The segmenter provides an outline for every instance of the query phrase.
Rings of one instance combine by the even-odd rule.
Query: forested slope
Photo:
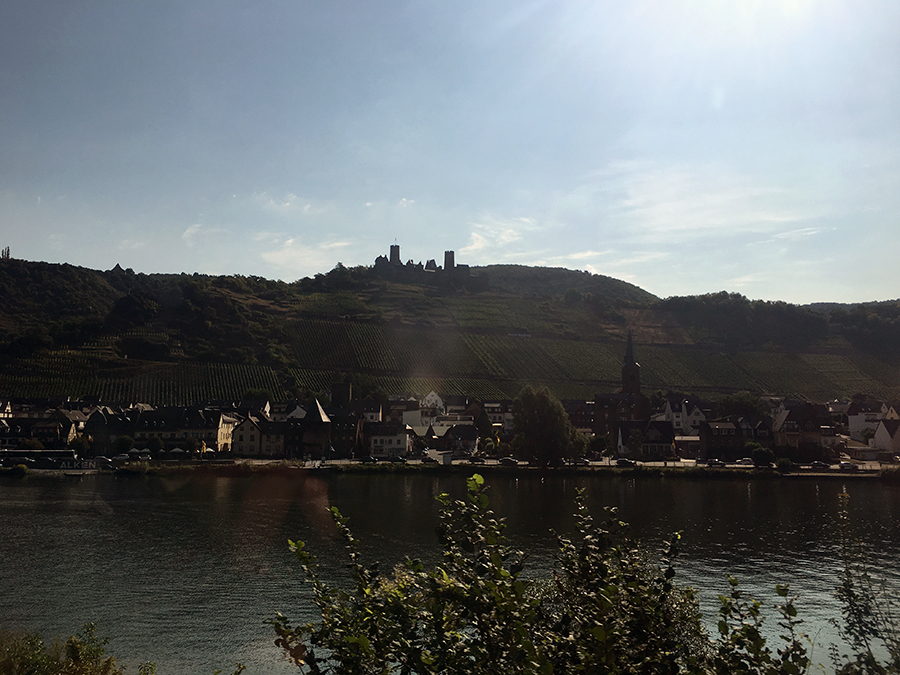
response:
[[[179,403],[239,397],[248,389],[266,389],[278,397],[327,389],[335,379],[354,379],[362,390],[463,393],[483,398],[512,398],[525,383],[548,385],[561,398],[586,398],[618,387],[625,337],[632,330],[646,391],[688,391],[712,395],[741,390],[822,400],[862,392],[885,398],[900,397],[900,306],[897,302],[850,306],[804,307],[778,302],[763,302],[728,293],[660,299],[628,283],[598,275],[559,269],[496,266],[472,269],[472,275],[487,275],[489,282],[476,292],[465,284],[415,284],[384,277],[372,268],[343,268],[291,283],[242,276],[146,275],[116,268],[103,272],[68,266],[3,259],[0,268],[0,396],[99,395],[109,400]]]

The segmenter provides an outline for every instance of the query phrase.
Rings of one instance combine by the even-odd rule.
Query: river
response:
[[[33,629],[46,637],[70,634],[91,620],[110,641],[109,648],[135,674],[138,661],[156,661],[160,675],[200,675],[244,663],[248,674],[297,672],[280,658],[265,620],[279,610],[294,618],[311,618],[307,591],[285,543],[289,538],[305,540],[321,560],[325,576],[339,581],[344,575],[342,546],[327,511],[334,504],[348,517],[366,557],[391,565],[407,556],[436,560],[437,493],[464,494],[465,476],[430,474],[343,474],[299,471],[228,478],[210,475],[158,476],[86,476],[80,479],[0,480],[0,628]],[[660,549],[672,531],[684,532],[676,580],[700,590],[701,607],[708,619],[716,615],[717,594],[726,590],[725,575],[730,573],[771,608],[776,583],[790,582],[806,630],[816,639],[815,659],[827,663],[826,644],[839,639],[827,620],[840,612],[833,595],[840,566],[836,553],[837,494],[847,489],[855,531],[873,550],[873,567],[897,588],[900,550],[900,487],[869,480],[836,478],[700,480],[603,474],[541,477],[524,471],[521,476],[487,474],[493,508],[507,520],[509,538],[530,554],[528,574],[542,576],[553,566],[555,542],[550,530],[571,533],[576,489],[585,489],[589,506],[598,518],[604,505],[614,505],[651,551]]]

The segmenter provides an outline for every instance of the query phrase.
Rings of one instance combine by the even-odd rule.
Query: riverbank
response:
[[[111,469],[73,471],[56,469],[32,469],[21,465],[0,469],[0,478],[40,480],[76,479],[85,475],[147,476],[213,475],[227,477],[238,477],[262,474],[298,475],[308,472],[329,472],[370,475],[398,474],[467,475],[473,474],[513,476],[518,474],[556,476],[620,475],[635,478],[665,478],[693,480],[800,480],[804,479],[875,480],[891,483],[900,483],[900,467],[893,466],[851,471],[802,469],[785,472],[776,469],[739,466],[710,467],[694,464],[661,466],[657,464],[620,467],[615,465],[598,463],[585,466],[535,467],[526,465],[512,466],[500,464],[475,464],[460,462],[447,465],[415,462],[405,463],[383,462],[373,464],[347,461],[317,462],[248,460],[228,463],[202,463],[158,464],[150,462],[137,462]]]

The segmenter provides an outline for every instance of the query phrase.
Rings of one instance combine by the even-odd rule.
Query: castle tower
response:
[[[390,256],[389,261],[391,265],[401,265],[400,252],[400,246],[396,244],[390,246]]]
[[[626,348],[622,370],[622,393],[640,395],[641,391],[640,366],[635,360],[633,349],[633,339],[630,329],[627,338]]]
[[[450,250],[451,251],[445,251],[444,258],[444,270],[449,271],[453,270],[455,266],[455,256],[454,251]]]

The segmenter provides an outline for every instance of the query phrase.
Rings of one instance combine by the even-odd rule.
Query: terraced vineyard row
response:
[[[747,374],[750,379],[750,386],[746,387],[750,391],[812,398],[818,400],[826,400],[833,395],[837,385],[798,356],[767,352],[745,352],[735,355],[734,360]]]
[[[542,383],[578,399],[577,392],[610,391],[618,386],[624,344],[579,340],[559,340],[479,333],[391,327],[357,322],[306,321],[297,323],[295,351],[299,354],[297,368],[313,371],[353,372],[360,368],[375,377],[426,378],[431,381],[440,374],[446,381],[480,382],[493,379],[495,390],[516,391],[526,382]],[[720,391],[746,390],[763,393],[793,395],[820,400],[861,391],[885,397],[900,394],[900,370],[873,359],[816,354],[794,356],[773,352],[745,352],[730,354],[690,347],[655,345],[637,345],[645,390]],[[482,307],[480,317],[473,313],[472,306],[461,302],[453,311],[466,312],[471,323],[488,323],[495,314],[507,310],[514,316],[517,308]]]
[[[359,366],[354,349],[346,330],[347,324],[321,320],[303,319],[289,324],[287,329],[298,363],[302,366],[324,368],[338,368],[355,371]]]
[[[461,334],[447,331],[433,331],[406,329],[395,329],[390,332],[390,336],[397,361],[400,366],[400,374],[411,376],[430,376],[445,375],[449,376],[472,375],[479,375],[483,373],[481,362],[469,348]]]
[[[483,398],[513,398],[525,383],[546,385],[561,398],[592,398],[595,393],[613,391],[618,387],[625,344],[521,337],[483,333],[392,326],[366,322],[304,319],[293,322],[288,336],[297,360],[291,374],[300,386],[315,391],[326,390],[345,373],[362,372],[386,391],[462,393]],[[863,392],[887,399],[900,397],[900,366],[859,353],[844,357],[835,353],[793,355],[762,351],[727,354],[692,347],[637,345],[636,350],[645,391],[668,390],[702,392],[751,391],[821,400]],[[0,396],[99,395],[110,401],[141,401],[160,405],[190,403],[200,400],[239,398],[247,389],[266,389],[280,396],[284,383],[295,386],[290,377],[283,381],[269,367],[179,362],[153,362],[118,359],[105,342],[83,350],[59,350],[22,362],[8,364],[0,384]]]
[[[371,383],[387,392],[402,393],[408,392],[422,397],[433,390],[445,395],[467,395],[483,400],[513,399],[526,383],[521,381],[449,377],[445,378],[374,376]],[[341,373],[334,371],[317,371],[293,369],[289,372],[301,386],[313,391],[328,391],[333,383],[341,378]],[[593,395],[591,391],[579,388],[573,389],[563,384],[549,387],[555,394],[563,398],[589,398]],[[566,395],[574,392],[573,396]]]
[[[347,329],[350,342],[355,352],[357,360],[361,368],[372,370],[389,371],[397,371],[397,363],[393,351],[389,345],[389,340],[383,327],[377,325],[358,323],[348,323]]]
[[[26,363],[28,373],[5,376],[0,381],[0,396],[21,397],[41,397],[64,396],[79,398],[86,396],[98,396],[105,402],[143,402],[155,405],[188,405],[204,400],[237,400],[249,389],[266,389],[279,398],[284,396],[284,391],[275,373],[269,367],[227,364],[185,363],[136,363],[126,368],[97,371],[96,362],[78,352],[58,352]]]
[[[550,340],[544,339],[537,342],[542,350],[556,362],[565,373],[568,379],[579,381],[602,381],[615,382],[621,379],[622,351],[614,354],[609,346],[590,342]]]
[[[861,372],[851,361],[840,355],[830,354],[805,354],[801,356],[802,360],[815,370],[831,384],[833,390],[837,390],[843,387],[851,391],[841,391],[838,393],[849,396],[858,391],[871,390],[878,387],[877,383],[870,377]]]
[[[499,378],[504,378],[508,377],[506,371],[494,356],[493,351],[485,336],[473,334],[466,334],[464,338],[468,347],[476,357],[480,361],[485,373],[492,377]]]
[[[900,392],[900,364],[897,360],[900,354],[896,355],[894,360],[891,362],[872,356],[863,354],[856,354],[848,358],[850,362],[856,367],[865,375],[886,387],[890,390],[896,392]]]

